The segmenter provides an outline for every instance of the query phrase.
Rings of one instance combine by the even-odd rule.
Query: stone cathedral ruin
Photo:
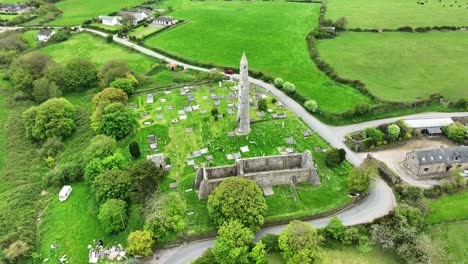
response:
[[[207,199],[209,194],[225,179],[229,177],[241,177],[253,180],[262,188],[280,185],[286,185],[307,182],[318,185],[321,183],[316,171],[314,162],[310,151],[307,150],[302,153],[294,154],[271,156],[237,159],[235,164],[231,165],[208,168],[204,167],[199,168],[195,181],[195,187],[199,189],[198,195],[199,199]],[[239,92],[238,111],[238,124],[236,131],[236,135],[245,135],[250,133],[249,98],[248,63],[244,52],[240,64]]]

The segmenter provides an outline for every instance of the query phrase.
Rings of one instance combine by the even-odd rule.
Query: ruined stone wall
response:
[[[293,154],[295,155],[279,156],[261,157],[246,159],[239,160],[239,164],[243,169],[244,174],[259,172],[281,170],[300,168],[301,166],[301,159],[302,154]]]
[[[224,166],[212,168],[199,168],[195,182],[195,186],[199,188],[199,199],[206,199],[211,192],[225,179],[229,177],[236,176],[253,180],[262,187],[292,184],[304,182],[309,182],[313,184],[320,184],[320,180],[315,169],[314,163],[310,151],[306,151],[301,154],[297,154],[277,156],[261,157],[237,160],[235,165]]]

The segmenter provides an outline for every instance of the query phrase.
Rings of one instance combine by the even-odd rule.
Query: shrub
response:
[[[443,131],[446,136],[450,139],[454,141],[459,143],[463,143],[465,139],[468,132],[468,127],[465,126],[461,123],[457,121],[443,128]]]
[[[261,242],[263,241],[259,241],[253,248],[251,252],[250,253],[250,257],[255,264],[266,264],[265,253],[266,253],[265,249],[265,245]]]
[[[265,248],[267,252],[280,252],[280,250],[278,242],[279,235],[273,234],[267,234],[261,238],[262,243],[265,244]]]
[[[75,182],[81,179],[83,175],[83,167],[81,163],[77,162],[70,162],[66,163],[61,163],[48,173],[46,179],[47,183],[56,186],[60,186],[68,182]]]
[[[113,233],[118,232],[124,229],[127,221],[127,215],[126,210],[127,206],[126,202],[121,200],[115,199],[110,199],[101,205],[99,211],[98,218],[106,233]]]
[[[13,243],[7,248],[4,251],[5,257],[12,263],[14,263],[23,257],[26,257],[29,251],[29,245],[25,242],[21,240],[18,240]]]
[[[254,181],[237,177],[232,177],[223,181],[209,196],[207,205],[209,214],[217,226],[221,226],[225,222],[232,220],[238,220],[241,224],[254,230],[258,230],[263,224],[265,220],[267,205],[261,189]]]
[[[272,98],[271,101],[272,104],[274,104],[278,101],[277,98]]]
[[[325,156],[326,156],[325,164],[329,167],[333,167],[337,166],[343,162],[345,160],[343,159],[342,158],[343,154],[341,153],[340,155],[340,150],[338,149],[333,148],[333,149],[327,151]]]
[[[305,102],[304,105],[307,110],[311,112],[316,112],[318,109],[318,105],[316,101],[314,100],[309,100]]]
[[[367,160],[357,168],[353,168],[348,179],[348,184],[350,192],[366,193],[368,192],[371,178],[378,176],[378,171],[375,163],[369,160]]]
[[[267,103],[266,99],[262,99],[258,101],[258,110],[261,111],[266,111],[267,109]]]
[[[219,112],[218,108],[214,108],[212,109],[211,110],[211,115],[213,116],[217,116]]]
[[[63,149],[63,144],[59,138],[55,137],[51,137],[46,140],[41,149],[41,153],[42,157],[56,157],[59,152]]]
[[[349,227],[344,230],[344,231],[342,239],[343,244],[347,245],[351,245],[357,242],[359,238],[359,230],[355,227]]]
[[[400,134],[400,128],[399,126],[395,124],[392,124],[387,127],[387,132],[389,136],[392,140],[397,140]]]
[[[149,231],[144,231],[136,230],[138,231],[131,232],[128,237],[128,241],[127,250],[128,254],[135,256],[135,255],[144,256],[148,256],[152,254],[152,247],[154,243],[154,241]]]
[[[109,85],[112,87],[122,89],[125,93],[129,94],[133,93],[135,86],[134,88],[134,83],[132,80],[125,78],[117,78]]]
[[[132,141],[129,145],[129,151],[132,157],[136,159],[137,159],[141,156],[141,152],[139,146],[139,145],[136,141]]]
[[[362,115],[369,112],[371,108],[371,106],[370,105],[366,103],[360,102],[355,105],[354,110],[355,115]]]
[[[327,225],[324,229],[326,238],[331,239],[337,240],[342,240],[345,231],[345,227],[341,221],[338,217],[334,216],[335,217],[332,217]]]
[[[285,93],[294,94],[296,90],[295,85],[289,82],[285,82],[285,84],[284,82],[282,86],[284,90],[285,91],[287,92]]]
[[[115,139],[109,136],[103,135],[95,135],[91,140],[89,145],[84,152],[85,160],[90,160],[94,158],[104,158],[111,155],[117,150],[117,146],[116,141]]]
[[[274,85],[278,88],[281,88],[282,87],[284,82],[283,79],[280,78],[276,78],[274,81]]]
[[[132,184],[132,199],[133,199],[139,202],[144,202],[148,196],[154,193],[157,188],[159,183],[163,180],[167,173],[164,169],[160,168],[154,163],[148,160],[144,160],[139,163],[130,169],[131,178]]]

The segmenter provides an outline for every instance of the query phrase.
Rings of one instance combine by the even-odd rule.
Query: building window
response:
[[[429,168],[424,168],[425,173],[426,172],[429,171]]]

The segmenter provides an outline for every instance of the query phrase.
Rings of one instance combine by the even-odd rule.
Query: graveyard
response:
[[[333,209],[352,200],[347,194],[347,174],[351,167],[347,162],[338,168],[330,169],[325,166],[323,150],[329,148],[328,144],[310,129],[279,102],[259,87],[251,87],[250,97],[267,101],[267,111],[260,111],[255,107],[256,99],[252,99],[250,110],[252,121],[250,134],[243,136],[236,136],[234,131],[237,124],[237,99],[235,95],[237,83],[225,82],[191,86],[139,95],[129,98],[129,104],[140,127],[135,137],[144,155],[164,154],[165,165],[171,171],[161,187],[164,192],[176,191],[185,198],[189,212],[187,216],[188,234],[196,234],[215,230],[207,214],[206,200],[199,200],[194,183],[197,169],[203,166],[212,167],[235,164],[235,159],[276,155],[286,155],[290,153],[301,153],[306,150],[311,150],[322,185],[315,185],[303,182],[295,187],[288,186],[273,186],[274,195],[267,197],[268,211],[267,220],[279,220],[319,213]],[[211,114],[214,108],[218,109],[217,114]]]

